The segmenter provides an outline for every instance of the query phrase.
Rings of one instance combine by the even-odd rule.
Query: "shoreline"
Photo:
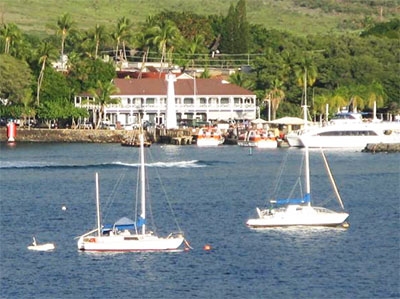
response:
[[[116,130],[96,130],[74,129],[38,129],[34,128],[28,129],[18,127],[14,142],[53,142],[76,143],[121,143],[126,138],[132,137],[132,131]],[[5,128],[0,130],[0,142],[8,142],[7,133],[7,128]]]
[[[121,143],[125,140],[130,139],[137,133],[135,131],[117,130],[71,129],[54,129],[20,128],[18,127],[14,142],[21,142],[64,143]],[[377,144],[367,144],[365,148],[360,152],[369,153],[393,153],[400,152],[400,143],[387,144],[379,143]],[[164,132],[163,136],[159,136],[157,141],[153,139],[153,142],[176,144],[182,144],[174,142],[175,137],[169,135],[173,132]],[[0,142],[7,142],[7,128],[5,127],[0,130]],[[178,132],[183,136],[187,135],[182,132]]]

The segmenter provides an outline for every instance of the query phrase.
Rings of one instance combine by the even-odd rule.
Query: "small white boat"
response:
[[[50,251],[55,249],[55,245],[52,243],[50,243],[38,244],[34,236],[33,238],[33,242],[30,246],[26,247],[30,250],[39,251]]]
[[[220,145],[224,143],[225,139],[220,130],[216,127],[204,127],[199,129],[197,136],[197,146],[204,147],[211,147]]]
[[[267,132],[264,130],[258,129],[260,130],[249,130],[239,136],[238,141],[238,145],[240,146],[247,147],[268,148],[277,148],[278,144],[277,139],[273,136],[271,132]]]

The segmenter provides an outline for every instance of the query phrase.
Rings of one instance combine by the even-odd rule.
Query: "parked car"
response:
[[[127,124],[123,126],[124,130],[130,130],[139,129],[140,127],[140,125],[138,124]]]
[[[93,129],[94,127],[92,123],[90,122],[84,122],[86,123],[82,123],[78,125],[78,128],[81,129]]]
[[[115,124],[112,124],[108,122],[102,122],[99,127],[101,129],[111,130],[115,130],[116,128]]]
[[[148,121],[144,121],[143,124],[143,128],[146,129],[149,127],[154,127],[155,125],[155,124]]]

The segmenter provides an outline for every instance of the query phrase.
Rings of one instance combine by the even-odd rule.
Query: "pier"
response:
[[[155,137],[154,138],[156,142],[165,144],[186,145],[190,145],[194,143],[195,139],[195,133],[193,133],[192,129],[182,129],[168,130],[164,128],[156,128],[153,133],[151,129],[148,133]]]

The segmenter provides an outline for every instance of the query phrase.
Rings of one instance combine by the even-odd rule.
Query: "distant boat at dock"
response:
[[[224,143],[225,139],[225,138],[220,130],[216,127],[203,127],[198,130],[197,137],[197,146],[202,147],[211,147],[220,145]]]
[[[258,129],[256,130],[249,130],[243,133],[238,137],[237,144],[240,146],[250,147],[265,148],[276,148],[278,147],[278,143],[276,137],[272,135],[272,133],[262,129]]]

